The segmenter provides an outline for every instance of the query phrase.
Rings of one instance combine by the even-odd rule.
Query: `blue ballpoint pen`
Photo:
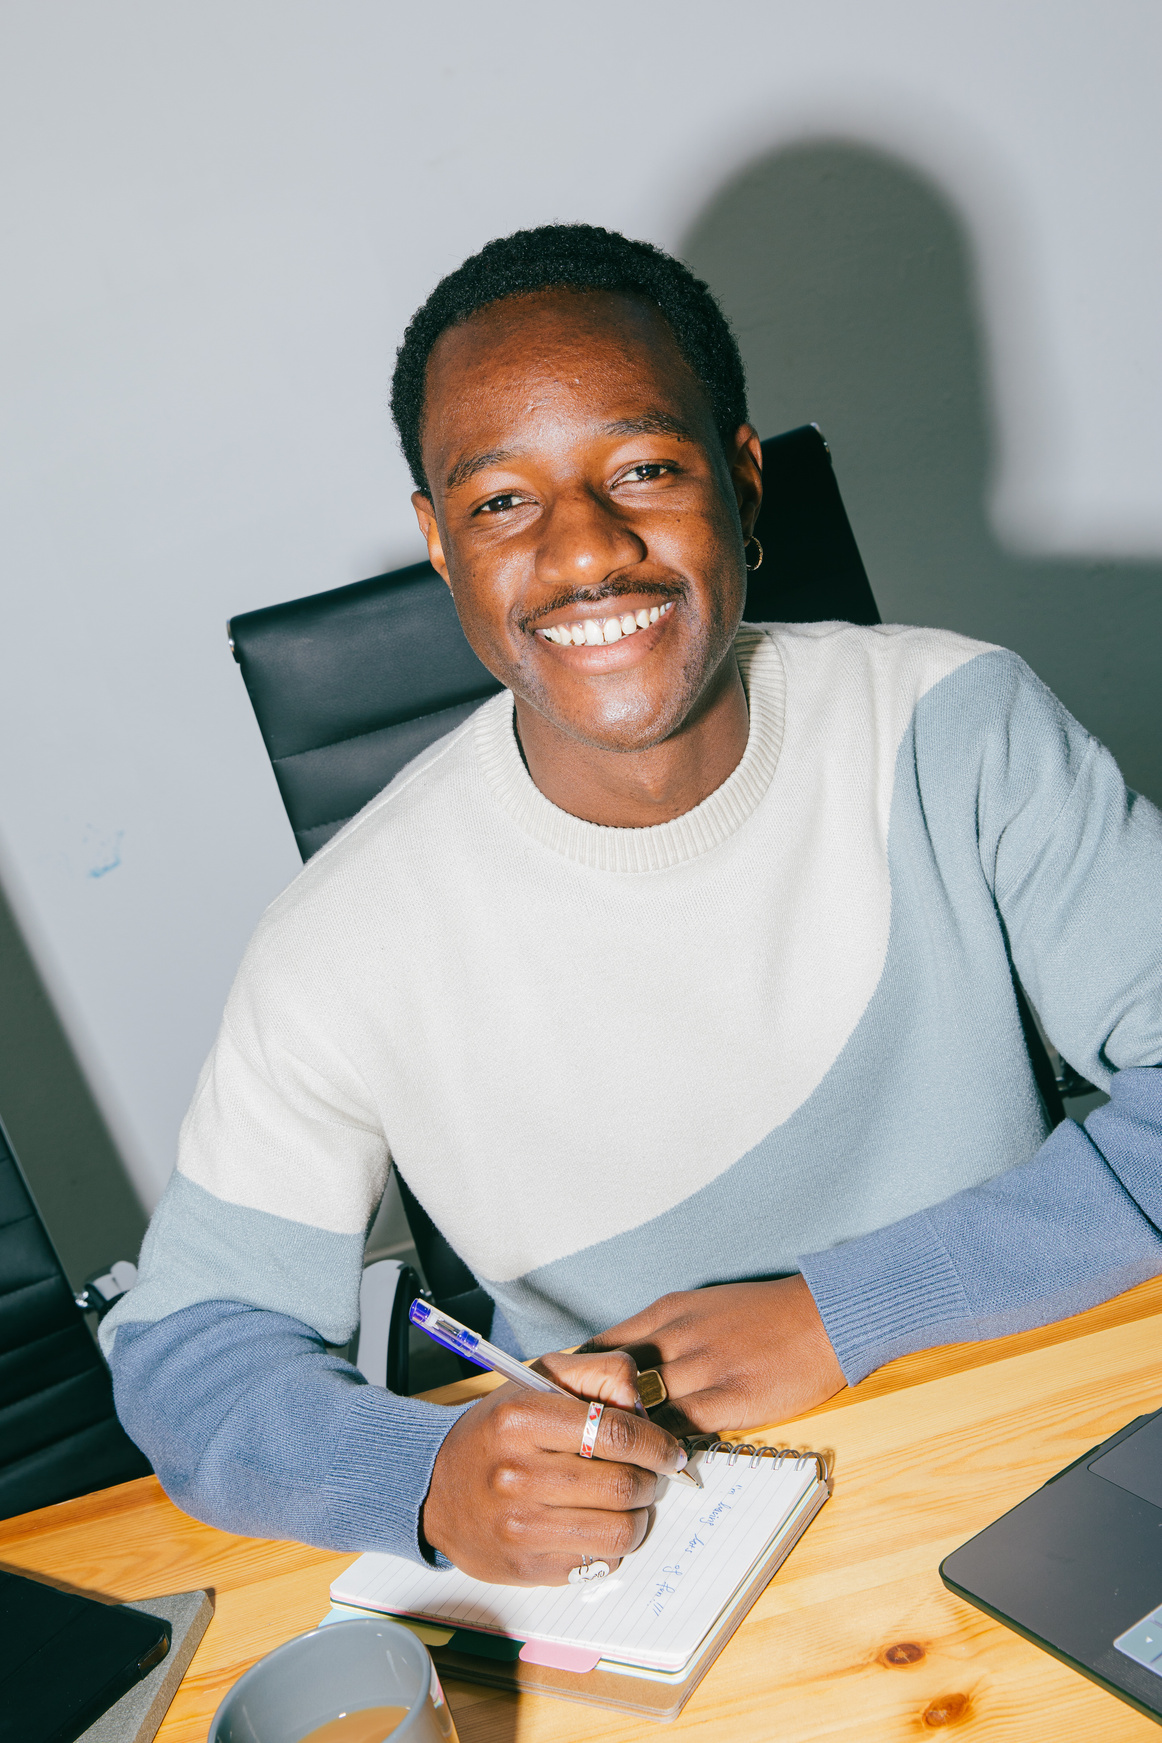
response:
[[[526,1389],[543,1393],[552,1393],[575,1399],[576,1395],[521,1362],[450,1316],[417,1298],[409,1309],[409,1320],[440,1345],[480,1367],[492,1370]],[[674,1475],[699,1489],[703,1486],[696,1473],[687,1467]]]

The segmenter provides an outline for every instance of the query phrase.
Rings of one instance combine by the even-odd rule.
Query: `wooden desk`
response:
[[[936,1569],[943,1556],[1059,1469],[1142,1411],[1162,1405],[1162,1279],[1061,1325],[995,1342],[905,1358],[769,1437],[835,1452],[836,1493],[672,1727],[542,1697],[517,1697],[457,1683],[447,1689],[462,1743],[580,1743],[674,1736],[710,1743],[876,1743],[940,1735],[1085,1743],[1154,1743],[1153,1724],[945,1591]],[[0,1565],[125,1600],[207,1585],[215,1589],[218,1610],[159,1735],[159,1743],[204,1743],[212,1712],[228,1687],[256,1658],[326,1614],[329,1582],[352,1558],[291,1544],[234,1537],[188,1519],[149,1478],[0,1524]],[[468,1397],[494,1382],[484,1377],[433,1396]]]

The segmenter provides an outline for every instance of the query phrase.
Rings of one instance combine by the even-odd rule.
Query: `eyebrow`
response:
[[[503,463],[514,457],[514,451],[505,449],[495,449],[460,458],[453,466],[446,477],[446,489],[450,491],[465,483],[478,472],[490,466]]]
[[[603,426],[604,432],[611,435],[633,436],[638,435],[669,435],[688,440],[692,438],[692,432],[688,426],[675,416],[660,410],[651,410],[638,416],[614,421]]]

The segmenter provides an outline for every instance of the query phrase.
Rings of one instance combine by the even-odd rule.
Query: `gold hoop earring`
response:
[[[753,532],[744,542],[744,553],[746,545],[753,543],[757,548],[758,555],[756,560],[753,564],[749,563],[744,564],[749,574],[758,570],[762,565],[764,555],[762,543]]]

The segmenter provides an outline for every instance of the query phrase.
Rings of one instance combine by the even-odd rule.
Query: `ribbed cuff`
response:
[[[451,1409],[416,1399],[404,1399],[370,1386],[358,1389],[335,1449],[326,1483],[328,1536],[332,1542],[345,1544],[358,1551],[383,1551],[446,1569],[452,1565],[438,1552],[432,1558],[421,1542],[419,1524],[436,1457],[453,1424],[471,1405]]]
[[[1162,1150],[1162,1065],[1122,1069],[1113,1076],[1110,1102],[1089,1115],[1084,1124],[1085,1134],[1155,1228],[1162,1230],[1162,1170],[1158,1169]]]
[[[896,1356],[952,1339],[951,1324],[971,1316],[962,1284],[945,1247],[923,1212],[853,1241],[799,1259],[800,1265],[848,1383],[853,1385]]]

